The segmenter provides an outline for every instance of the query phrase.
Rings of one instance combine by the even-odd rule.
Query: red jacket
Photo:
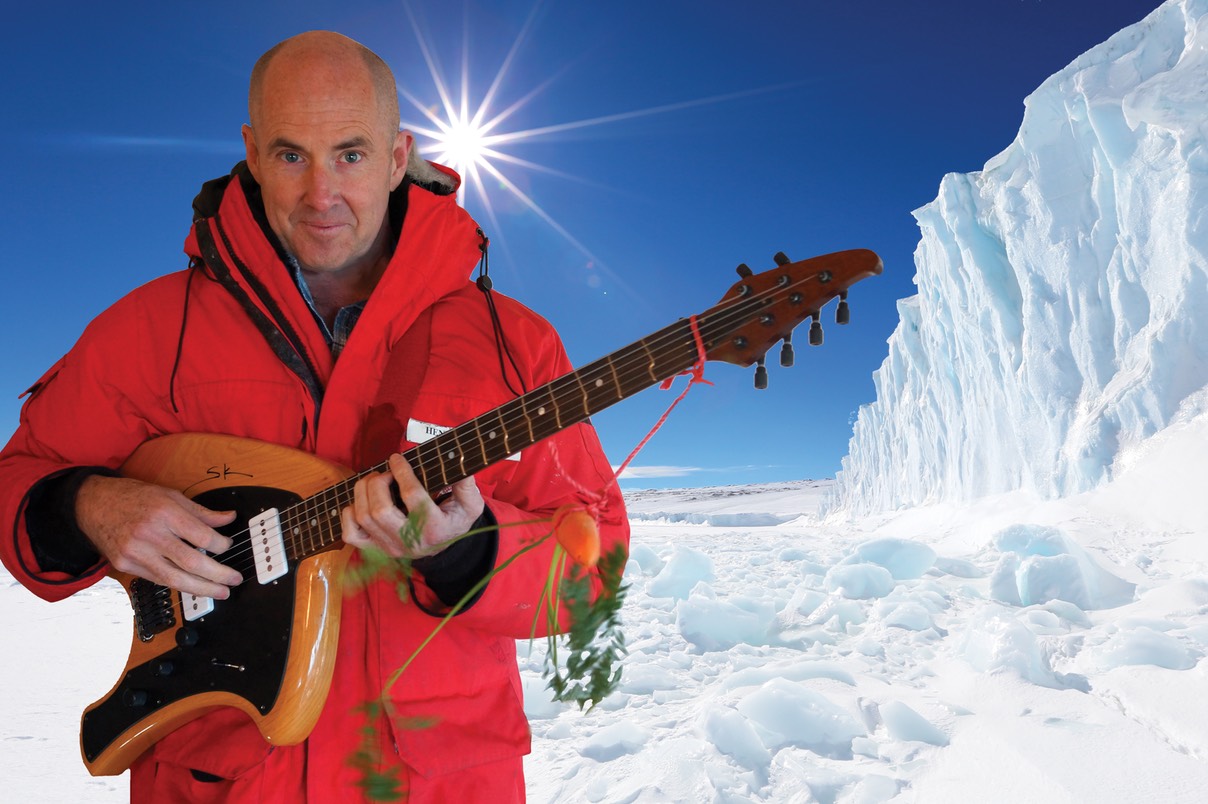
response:
[[[92,321],[74,348],[32,388],[17,431],[0,456],[0,522],[11,523],[11,535],[0,539],[0,556],[13,575],[44,600],[59,600],[94,583],[106,573],[103,563],[78,578],[41,570],[32,550],[22,514],[28,491],[41,479],[71,466],[119,466],[141,443],[155,436],[179,432],[226,433],[294,447],[356,469],[357,444],[390,350],[426,307],[434,310],[427,372],[409,419],[453,426],[513,398],[500,373],[495,337],[483,295],[468,279],[481,255],[475,223],[453,198],[412,185],[398,247],[337,362],[297,288],[251,211],[240,181],[232,180],[211,223],[238,284],[251,288],[245,271],[266,287],[299,339],[323,389],[317,413],[315,395],[275,354],[230,292],[206,273],[173,273],[137,289]],[[315,730],[302,746],[270,748],[241,713],[224,709],[196,720],[161,740],[135,766],[131,797],[164,800],[190,785],[189,769],[240,780],[238,801],[360,801],[349,759],[364,720],[353,710],[376,695],[438,621],[400,598],[392,584],[376,583],[345,598],[332,688]],[[527,754],[530,738],[522,706],[514,640],[528,638],[551,558],[551,544],[519,560],[491,581],[482,597],[434,638],[392,692],[399,716],[438,719],[429,729],[381,729],[381,749],[426,777]],[[536,519],[599,488],[607,495],[599,521],[603,547],[627,542],[628,528],[619,493],[592,427],[581,423],[475,476],[488,505],[501,524]],[[495,294],[504,333],[525,385],[531,389],[571,369],[563,349],[550,325],[526,307]],[[548,531],[548,525],[501,527],[497,566],[514,554],[519,544]],[[199,255],[195,229],[185,244],[189,255]]]

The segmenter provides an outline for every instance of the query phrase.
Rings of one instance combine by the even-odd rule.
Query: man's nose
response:
[[[305,200],[308,205],[316,209],[322,210],[332,207],[339,197],[338,181],[334,171],[331,166],[319,163],[313,163],[307,172],[305,190]]]

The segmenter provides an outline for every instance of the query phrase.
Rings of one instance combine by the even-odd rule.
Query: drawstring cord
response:
[[[501,375],[508,388],[516,397],[529,390],[507,343],[500,319],[491,293],[493,283],[489,276],[489,239],[479,227],[476,231],[480,239],[479,247],[482,254],[479,265],[479,275],[476,281],[477,287],[482,291],[488,307],[495,339]],[[510,381],[504,359],[505,354],[521,385],[521,391],[517,391]]]
[[[181,324],[176,352],[169,382],[169,394],[173,412],[179,414],[179,409],[175,396],[175,383],[183,352],[183,345],[187,323],[192,283],[199,267],[199,260],[195,257],[190,259],[189,266],[189,273],[186,285]]]

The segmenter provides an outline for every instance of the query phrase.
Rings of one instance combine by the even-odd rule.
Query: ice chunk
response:
[[[991,598],[1016,606],[1030,606],[1060,599],[1085,610],[1112,608],[1132,601],[1135,591],[1134,585],[1103,568],[1088,552],[1058,529],[1045,526],[1016,524],[998,533],[992,540],[993,548],[1003,553],[991,577]]]
[[[663,569],[664,563],[654,550],[644,544],[635,544],[630,546],[629,561],[636,564],[644,575],[655,575]]]
[[[645,729],[627,722],[618,722],[601,730],[589,738],[579,750],[581,755],[599,762],[607,762],[628,754],[638,753],[650,738],[650,733]]]
[[[946,746],[950,743],[946,734],[909,706],[900,701],[891,701],[880,706],[880,713],[890,736],[897,740],[922,742],[937,746]]]
[[[714,580],[713,561],[705,554],[687,547],[678,547],[647,588],[647,593],[653,597],[668,597],[678,599],[686,599],[697,582]]]
[[[766,747],[773,750],[788,745],[804,748],[824,756],[840,759],[850,759],[852,755],[852,739],[866,735],[863,727],[848,711],[819,693],[792,682],[775,678],[739,702],[738,710],[750,720]]]
[[[768,631],[773,619],[773,611],[767,607],[753,611],[727,601],[714,599],[702,594],[693,594],[686,600],[680,601],[676,607],[676,624],[682,636],[690,643],[704,651],[726,650],[740,643],[758,645],[766,643]]]
[[[1053,673],[1046,655],[1041,649],[1036,637],[1028,628],[1013,617],[988,606],[972,617],[964,633],[961,648],[962,656],[973,668],[981,672],[1012,671],[1024,679],[1038,685],[1056,688],[1064,687]]]
[[[895,580],[918,579],[936,563],[936,552],[925,544],[916,541],[894,538],[884,538],[863,543],[856,548],[856,556],[864,562],[875,564],[886,568]]]
[[[706,737],[722,753],[731,757],[741,765],[751,770],[766,769],[771,761],[771,755],[747,719],[737,711],[727,708],[713,708],[703,718],[703,728]]]
[[[865,563],[866,564],[842,564],[832,567],[825,577],[825,589],[851,599],[870,599],[883,597],[891,592],[894,584],[893,577],[887,569],[878,565]]]
[[[1104,671],[1126,665],[1153,665],[1173,670],[1186,670],[1196,666],[1197,659],[1187,647],[1176,638],[1148,627],[1143,626],[1123,630],[1113,635],[1103,644],[1087,650],[1086,660],[1096,669]]]

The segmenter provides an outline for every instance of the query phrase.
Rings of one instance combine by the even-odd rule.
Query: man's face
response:
[[[334,65],[328,63],[311,70],[296,61],[291,64],[273,62],[269,67],[254,130],[246,125],[243,130],[249,168],[260,185],[269,225],[305,271],[355,279],[370,271],[389,252],[387,210],[389,193],[399,185],[405,171],[410,135],[392,130],[379,107],[368,72],[354,64]]]

